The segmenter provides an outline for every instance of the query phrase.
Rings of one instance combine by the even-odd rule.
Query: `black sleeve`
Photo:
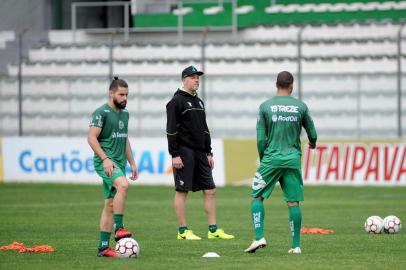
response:
[[[204,133],[205,137],[205,150],[207,154],[213,156],[211,145],[211,138],[210,133],[208,128],[206,118],[206,114],[205,117],[205,129]]]
[[[213,156],[211,145],[211,139],[210,134],[208,131],[206,134],[205,147],[205,149],[207,154]]]
[[[167,119],[166,134],[167,132],[168,147],[169,153],[174,157],[180,156],[179,148],[177,139],[178,133],[177,126],[178,128],[178,111],[177,107],[176,100],[172,99],[166,106]]]

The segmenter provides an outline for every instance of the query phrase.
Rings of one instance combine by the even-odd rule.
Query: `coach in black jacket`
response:
[[[179,224],[178,239],[195,240],[200,240],[201,238],[193,233],[187,226],[185,214],[185,209],[186,199],[189,191],[203,191],[204,205],[205,211],[207,215],[209,228],[208,235],[208,239],[231,239],[235,237],[225,233],[224,230],[218,228],[216,224],[216,208],[215,199],[216,187],[212,175],[212,170],[214,166],[213,156],[211,150],[211,140],[206,121],[205,109],[203,101],[198,97],[196,92],[199,86],[199,77],[204,74],[193,66],[189,66],[182,71],[182,87],[176,91],[173,97],[166,106],[167,116],[167,135],[169,152],[172,156],[172,161],[176,192],[174,200],[174,205]]]

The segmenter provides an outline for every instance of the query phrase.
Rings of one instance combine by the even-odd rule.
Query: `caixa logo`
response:
[[[170,157],[166,151],[162,150],[153,152],[147,150],[139,152],[138,156],[136,151],[133,150],[133,156],[135,157],[137,165],[137,169],[139,173],[162,174],[171,173],[171,167],[167,167],[168,162],[165,161]],[[130,166],[127,164],[126,170],[127,174],[131,172]]]
[[[62,153],[55,155],[35,155],[32,150],[26,149],[21,152],[18,159],[19,166],[24,173],[40,173],[44,174],[55,173],[72,173],[77,174],[81,173],[94,174],[95,172],[93,162],[93,156],[89,157],[88,153],[81,154],[79,150],[73,150],[69,152]],[[170,157],[165,150],[151,152],[153,151],[146,150],[138,152],[133,150],[133,155],[135,158],[137,165],[138,173],[159,174],[166,174],[171,173],[171,166],[167,167],[168,162],[167,161]],[[132,171],[128,165],[125,170],[129,173]]]

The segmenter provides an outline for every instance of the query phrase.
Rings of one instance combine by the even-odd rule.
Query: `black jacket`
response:
[[[167,134],[169,153],[174,157],[180,156],[179,150],[179,146],[186,146],[190,148],[210,154],[211,154],[211,140],[209,130],[207,126],[204,103],[201,99],[188,93],[188,92],[178,89],[175,93],[173,97],[166,106],[167,118],[167,126],[166,130]]]

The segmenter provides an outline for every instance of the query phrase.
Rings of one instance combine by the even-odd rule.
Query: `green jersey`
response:
[[[306,104],[301,101],[290,96],[275,96],[262,103],[260,106],[257,124],[257,144],[260,160],[264,158],[271,159],[271,167],[290,168],[301,168],[301,147],[300,136],[302,125],[307,133],[310,144],[315,146],[317,138],[317,134]]]
[[[112,160],[115,164],[123,170],[127,162],[126,153],[126,147],[127,139],[129,114],[127,110],[123,109],[117,112],[106,103],[94,111],[92,115],[92,119],[89,125],[101,128],[101,131],[98,137],[99,144],[104,151],[108,158]],[[102,166],[102,162],[99,156],[95,153],[94,158],[94,166]]]

